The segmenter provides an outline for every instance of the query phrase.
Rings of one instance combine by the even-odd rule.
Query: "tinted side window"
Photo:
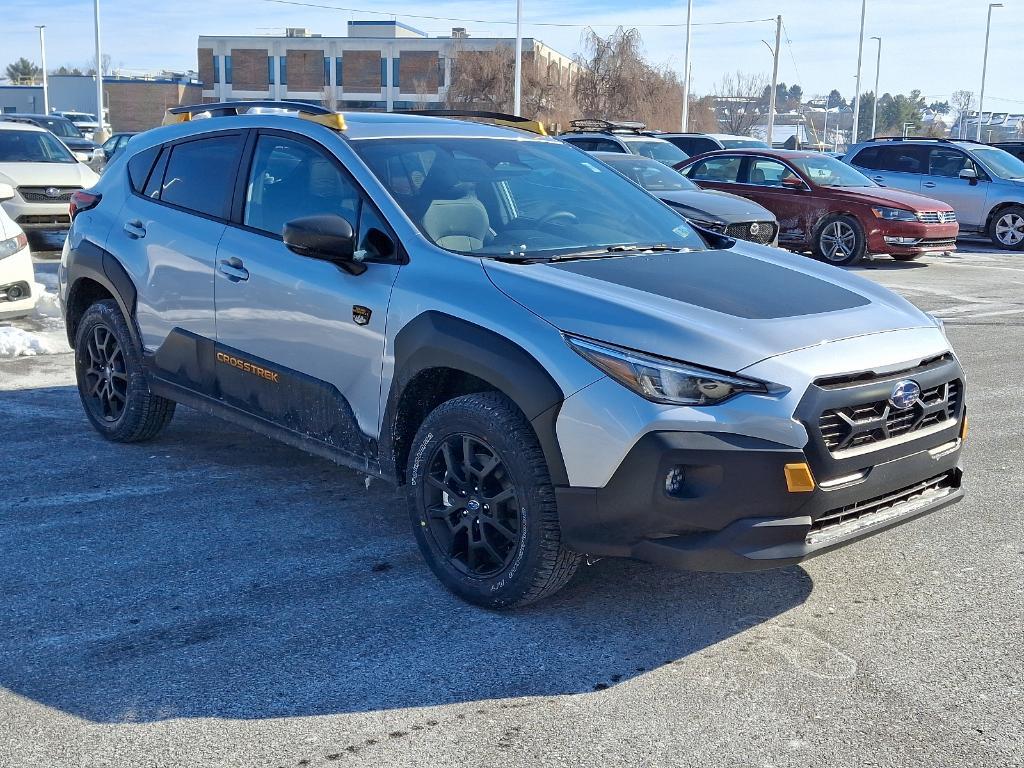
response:
[[[312,146],[295,139],[266,135],[260,137],[257,143],[247,188],[244,220],[245,225],[280,236],[286,223],[300,217],[327,214],[335,214],[346,218],[354,228],[358,225],[359,195],[354,185],[332,159]]]
[[[606,139],[596,139],[592,141],[591,151],[605,151],[610,152],[625,153],[625,151],[620,144],[614,141]]]
[[[866,148],[860,152],[850,161],[856,166],[873,170],[907,173],[925,173],[927,166],[927,148],[913,145],[902,145],[894,144]]]
[[[162,201],[208,215],[224,219],[228,217],[238,158],[242,145],[242,135],[229,135],[196,140],[172,146],[160,195]]]
[[[147,180],[162,147],[158,145],[139,152],[128,161],[128,171],[130,183],[133,190],[141,193],[145,187]],[[107,151],[108,155],[112,154],[114,150],[112,145]],[[110,145],[115,140],[111,139],[104,146]]]
[[[931,175],[957,178],[963,169],[968,168],[974,169],[974,164],[966,154],[957,150],[943,147],[937,147],[930,150],[927,173]]]
[[[757,158],[752,161],[749,171],[749,184],[763,186],[779,187],[783,186],[783,179],[794,176],[793,172],[781,162],[775,160],[763,158]]]
[[[699,180],[721,182],[737,182],[742,160],[739,156],[726,156],[709,158],[694,165],[688,176],[694,180]]]
[[[171,149],[165,148],[160,154],[158,161],[150,174],[143,191],[143,196],[153,199],[159,199],[164,175]]]

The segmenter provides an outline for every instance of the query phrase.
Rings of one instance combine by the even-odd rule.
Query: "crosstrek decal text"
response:
[[[217,352],[216,357],[217,361],[237,368],[245,372],[253,374],[265,379],[274,383],[278,383],[279,379],[278,373],[231,355],[221,352]]]

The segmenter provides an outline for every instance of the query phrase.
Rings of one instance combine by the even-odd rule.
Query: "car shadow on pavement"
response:
[[[19,425],[0,448],[0,464],[9,469],[0,501],[0,584],[0,685],[23,697],[95,722],[137,722],[189,717],[268,718],[373,711],[488,700],[515,707],[519,698],[597,691],[709,648],[803,603],[813,586],[800,567],[747,575],[679,573],[635,562],[606,560],[583,569],[565,590],[545,602],[510,613],[493,613],[464,604],[441,587],[418,555],[401,495],[378,481],[368,487],[358,474],[183,408],[160,440],[144,445],[109,445],[88,427],[72,387],[0,392],[0,416]]]

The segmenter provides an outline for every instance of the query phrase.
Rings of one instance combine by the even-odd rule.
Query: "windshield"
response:
[[[667,165],[674,165],[688,159],[689,155],[670,142],[660,139],[630,139],[619,137],[634,153],[657,160]]]
[[[49,133],[36,130],[30,131],[6,130],[0,130],[0,162],[34,162],[57,163],[73,163],[77,162],[69,150],[57,139]]]
[[[699,190],[697,185],[674,170],[655,160],[635,155],[615,154],[608,153],[600,155],[600,159],[648,191],[668,191]]]
[[[768,148],[768,143],[754,139],[734,139],[722,138],[720,141],[725,149],[745,148]]]
[[[80,113],[66,112],[62,116],[73,122],[80,122],[93,123],[97,121],[94,115],[87,113]]]
[[[466,254],[542,258],[621,245],[662,245],[674,248],[700,250],[707,248],[699,235],[674,212],[596,159],[560,142],[479,138],[354,139],[354,148],[426,237],[442,248]]]
[[[988,148],[975,148],[971,151],[997,176],[1008,179],[1024,179],[1024,161],[1002,149],[992,147]]]
[[[793,158],[789,160],[816,185],[824,187],[837,187],[841,188],[856,187],[873,187],[877,185],[868,178],[848,165],[834,158],[824,155],[812,156],[814,157]]]
[[[41,126],[46,128],[57,136],[68,138],[85,138],[80,130],[72,123],[68,119],[42,118],[34,118],[33,121]]]

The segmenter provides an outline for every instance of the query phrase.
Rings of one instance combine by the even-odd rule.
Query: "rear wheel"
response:
[[[825,218],[818,226],[814,240],[814,256],[836,266],[850,266],[862,260],[866,252],[866,239],[862,227],[855,217],[845,215],[838,215]]]
[[[1013,250],[1024,250],[1024,206],[1014,205],[1001,210],[992,217],[989,226],[989,237],[997,247]]]
[[[489,608],[508,608],[524,605],[555,593],[572,578],[581,557],[562,546],[553,489],[544,456],[530,423],[506,396],[491,392],[463,396],[442,404],[426,418],[411,447],[408,490],[411,518],[419,547],[433,572],[450,590],[467,601]]]
[[[107,439],[118,442],[138,442],[152,439],[171,421],[175,407],[174,402],[153,394],[150,390],[143,370],[141,350],[133,341],[126,322],[116,302],[105,299],[90,306],[83,315],[76,332],[75,363],[79,394],[87,416],[93,427]]]

